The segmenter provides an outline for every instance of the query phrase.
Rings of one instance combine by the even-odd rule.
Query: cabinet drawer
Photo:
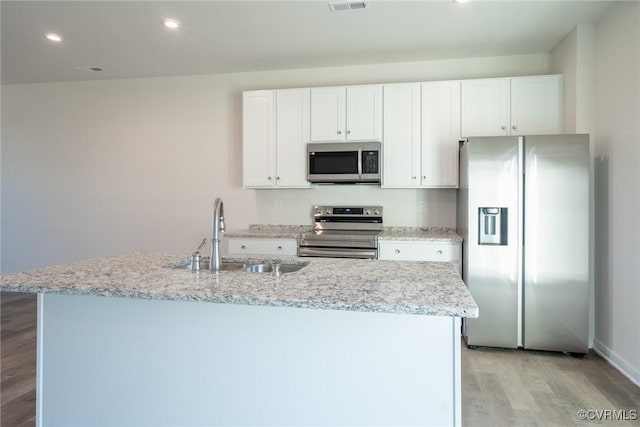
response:
[[[296,239],[282,239],[260,238],[228,238],[228,255],[271,255],[294,256],[297,254],[298,243]]]
[[[460,260],[460,243],[406,242],[379,242],[379,259],[388,260],[423,261],[430,261],[453,262]]]

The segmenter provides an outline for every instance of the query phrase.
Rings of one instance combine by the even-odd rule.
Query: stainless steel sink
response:
[[[221,266],[221,270],[225,271],[229,271],[238,270],[246,266],[248,264],[237,262],[223,262]],[[188,260],[168,265],[169,268],[178,269],[184,269],[191,270],[191,262]],[[204,260],[200,261],[200,271],[209,271],[209,263],[208,258]]]
[[[293,272],[297,271],[301,269],[307,265],[305,264],[280,264],[274,263],[273,267],[271,263],[262,263],[258,264],[251,264],[243,266],[242,269],[247,272],[254,273],[270,273],[274,271],[274,267],[275,266],[279,266],[279,270],[281,274]],[[278,267],[275,267],[277,269]]]
[[[289,273],[297,271],[305,267],[308,264],[297,264],[269,262],[250,263],[234,262],[223,262],[221,266],[221,271],[235,271],[253,273],[274,273],[274,267],[281,274]],[[191,270],[191,262],[187,260],[184,261],[168,265],[169,268]],[[200,261],[200,271],[209,271],[209,260],[206,258]]]

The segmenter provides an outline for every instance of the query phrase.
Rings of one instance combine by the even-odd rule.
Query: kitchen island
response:
[[[136,253],[45,268],[2,277],[2,290],[38,293],[37,425],[103,425],[460,425],[460,317],[478,317],[478,308],[452,266],[446,263],[410,262],[291,257],[277,261],[308,264],[303,269],[277,277],[240,271],[196,272],[166,267],[187,257],[173,254],[148,254]]]

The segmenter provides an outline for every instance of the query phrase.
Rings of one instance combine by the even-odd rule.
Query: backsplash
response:
[[[441,227],[456,228],[456,189],[425,190],[417,189],[384,189],[371,185],[318,185],[310,189],[294,190],[255,190],[258,218],[258,223],[279,225],[300,224],[311,224],[312,205],[383,205],[385,226],[427,227]]]

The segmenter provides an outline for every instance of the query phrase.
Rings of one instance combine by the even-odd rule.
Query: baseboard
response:
[[[640,371],[638,368],[634,367],[609,348],[596,339],[594,337],[593,344],[593,349],[601,356],[639,387],[640,387]]]

